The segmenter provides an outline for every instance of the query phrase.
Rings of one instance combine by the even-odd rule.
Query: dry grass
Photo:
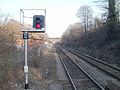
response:
[[[30,74],[33,79],[38,80],[42,80],[43,79],[42,75],[42,71],[41,73],[40,70],[36,68],[32,67],[30,69]]]
[[[13,67],[10,66],[12,65],[7,64],[3,64],[5,65],[0,66],[1,70],[0,81],[1,82],[0,86],[0,90],[9,90],[7,89],[12,90],[12,86],[14,82],[13,78],[14,80],[13,73]]]

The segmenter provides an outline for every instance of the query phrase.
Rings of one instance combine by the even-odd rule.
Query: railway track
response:
[[[65,49],[67,48],[63,48],[59,47],[59,48],[63,53],[65,55],[70,59],[74,61],[71,62],[74,62],[78,64],[82,69],[83,67],[83,70],[101,86],[103,90],[120,90],[120,69],[111,65],[108,64],[95,58],[90,56],[74,50],[69,48]]]
[[[66,55],[63,51],[59,49],[58,51],[57,49],[57,52],[62,63],[69,79],[71,83],[72,87],[71,85],[72,90],[88,90],[86,89],[95,90],[105,90],[102,86],[95,81],[88,73],[84,70],[75,62]],[[87,83],[84,83],[85,82]]]
[[[86,54],[84,54],[82,53],[69,48],[66,49],[69,51],[73,54],[79,57],[79,58],[83,59],[87,62],[102,70],[108,74],[109,75],[110,75],[120,81],[120,68],[118,68],[107,63],[93,57]]]

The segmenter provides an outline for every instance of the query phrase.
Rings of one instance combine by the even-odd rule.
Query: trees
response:
[[[120,21],[120,1],[118,0],[116,0],[116,8],[117,20],[118,24]]]
[[[118,0],[96,0],[100,2],[101,2],[102,6],[103,9],[104,7],[104,15],[106,18],[105,26],[106,25],[107,26],[107,30],[106,30],[108,33],[107,32],[108,36],[108,41],[115,40],[115,39],[119,39],[120,33],[119,35],[120,30],[116,27],[118,27],[119,17],[119,5],[120,1]]]
[[[79,19],[80,19],[81,23],[83,23],[84,29],[86,34],[86,32],[91,29],[90,28],[92,21],[92,10],[90,6],[84,5],[82,6],[81,6],[77,12],[77,14],[76,14]]]
[[[97,3],[100,7],[101,8],[102,8],[104,12],[103,15],[105,17],[107,17],[106,20],[107,25],[109,23],[114,23],[112,22],[116,23],[117,22],[119,17],[116,16],[119,16],[119,7],[120,1],[118,0],[96,0],[96,5]]]
[[[116,24],[117,22],[116,7],[116,0],[108,0],[108,10],[107,23],[110,24]]]
[[[108,0],[108,10],[107,23],[108,28],[109,32],[109,39],[112,40],[119,39],[120,33],[119,35],[120,30],[117,28],[116,27],[118,26],[119,16],[118,17],[119,12],[117,10],[116,6],[118,2],[118,0]],[[117,12],[118,12],[118,13],[117,14]]]
[[[21,27],[20,23],[12,19],[8,13],[8,15],[4,14],[1,14],[0,17],[0,82],[3,82],[0,85],[0,90],[14,90],[12,89],[11,89],[13,85],[11,84],[15,83],[13,81],[14,76],[13,78],[13,66],[16,60],[17,56],[17,50],[15,46],[16,35],[18,35],[18,33]]]
[[[93,22],[93,26],[92,30],[96,36],[96,32],[97,28],[98,28],[103,25],[102,22],[102,20],[100,18],[96,17],[94,17]]]
[[[101,22],[100,18],[96,17],[94,19],[94,28],[96,29],[102,25],[102,20]]]
[[[74,24],[69,26],[65,32],[63,33],[62,38],[62,43],[64,43],[64,45],[73,46],[76,44],[79,44],[79,39],[82,35],[84,32],[80,24],[81,23],[76,23]]]

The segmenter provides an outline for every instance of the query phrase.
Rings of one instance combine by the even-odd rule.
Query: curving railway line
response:
[[[70,81],[72,86],[72,90],[87,90],[88,87],[91,90],[120,90],[120,69],[116,67],[110,65],[104,62],[90,56],[85,54],[81,53],[69,48],[57,47],[57,52],[65,69],[65,70]],[[86,81],[83,80],[87,79],[86,80]],[[88,85],[85,85],[86,84]]]

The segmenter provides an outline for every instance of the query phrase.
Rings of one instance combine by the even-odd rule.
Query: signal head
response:
[[[42,15],[34,15],[33,18],[33,28],[40,29],[44,28],[45,26],[45,17]]]

